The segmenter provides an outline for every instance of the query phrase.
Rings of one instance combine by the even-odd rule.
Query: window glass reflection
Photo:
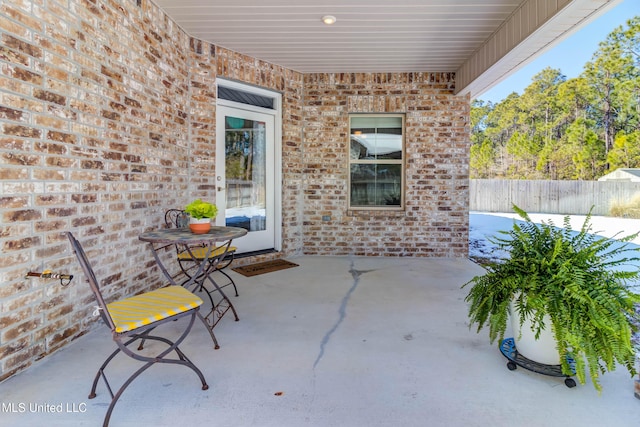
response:
[[[379,163],[377,164],[352,164],[350,172],[351,174],[351,206],[401,206],[402,165],[398,164],[389,164]]]
[[[350,155],[351,159],[402,159],[402,135],[389,133],[366,133],[361,130],[356,129],[352,129],[350,144]]]

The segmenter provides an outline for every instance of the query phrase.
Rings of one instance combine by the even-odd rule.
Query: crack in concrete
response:
[[[329,342],[331,337],[341,324],[346,316],[346,311],[347,305],[351,296],[359,284],[360,276],[365,273],[375,271],[375,269],[369,270],[356,270],[354,266],[354,261],[352,258],[349,271],[353,278],[353,282],[350,288],[342,299],[338,312],[339,316],[337,320],[321,340],[319,353],[313,365],[314,370],[324,355],[326,346]]]

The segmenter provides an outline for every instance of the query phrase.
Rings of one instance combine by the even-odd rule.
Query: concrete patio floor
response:
[[[462,284],[483,270],[465,259],[362,258],[305,256],[291,259],[298,267],[248,278],[232,272],[241,295],[233,300],[241,320],[235,323],[229,314],[214,329],[222,348],[214,350],[204,326],[198,321],[181,347],[203,372],[211,388],[202,392],[197,376],[182,366],[157,365],[146,371],[127,389],[116,406],[111,419],[111,426],[178,426],[197,425],[234,426],[368,426],[640,426],[640,401],[633,396],[633,378],[622,368],[602,376],[603,393],[599,396],[590,383],[568,389],[561,378],[544,376],[521,369],[509,371],[496,345],[489,344],[486,330],[478,334],[468,327]],[[107,329],[103,325],[30,369],[0,384],[1,426],[101,426],[110,398],[101,382],[94,400],[87,397],[95,371],[114,346]],[[108,373],[123,380],[140,364],[127,357],[120,357]],[[180,325],[172,323],[163,326],[167,331]],[[72,285],[83,286],[82,279]]]

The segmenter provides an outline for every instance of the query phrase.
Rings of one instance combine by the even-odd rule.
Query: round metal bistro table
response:
[[[177,276],[170,273],[162,260],[161,252],[174,249],[188,252],[196,267],[196,271],[188,276],[188,280],[178,284],[196,292],[205,292],[211,304],[211,310],[204,316],[198,315],[207,326],[215,347],[219,348],[217,341],[213,332],[213,328],[228,311],[232,312],[237,322],[239,318],[235,308],[230,300],[215,280],[212,274],[220,261],[224,259],[233,239],[241,237],[247,234],[247,229],[235,227],[212,226],[209,232],[202,234],[192,233],[189,228],[180,228],[162,229],[146,232],[139,235],[139,240],[149,243],[156,263],[172,285],[178,285],[175,280]],[[195,255],[194,251],[202,252],[204,247],[205,257]],[[214,296],[217,292],[219,299]],[[212,257],[214,250],[216,255]]]

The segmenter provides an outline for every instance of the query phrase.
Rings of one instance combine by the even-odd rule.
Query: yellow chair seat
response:
[[[119,333],[127,332],[132,330],[195,308],[203,304],[203,302],[200,298],[181,286],[169,286],[140,295],[107,304],[107,308],[115,324],[115,331]]]
[[[196,259],[200,260],[205,258],[208,248],[204,247],[191,247],[191,251]],[[215,258],[221,256],[224,252],[224,246],[217,248],[213,249],[208,258]],[[184,251],[178,254],[178,260],[188,260],[192,259],[190,254],[186,249]],[[228,250],[229,254],[236,251],[238,249],[232,245]]]

